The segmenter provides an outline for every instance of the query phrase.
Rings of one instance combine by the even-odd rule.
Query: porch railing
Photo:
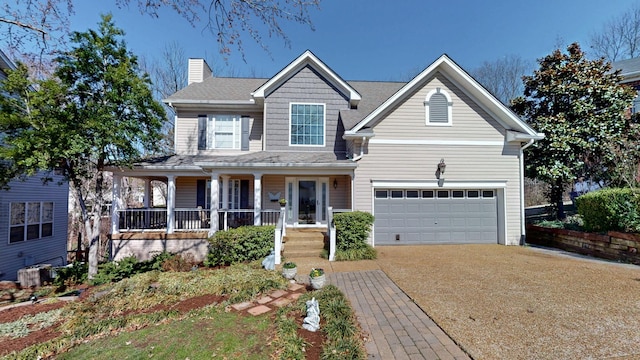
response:
[[[167,229],[167,208],[136,208],[134,209],[124,209],[118,211],[119,223],[119,230],[124,231],[159,230]],[[210,210],[199,208],[176,208],[174,211],[174,230],[206,230],[210,229]],[[223,230],[248,225],[254,225],[255,217],[254,209],[218,209],[219,223],[218,230]],[[276,225],[280,216],[280,210],[265,210],[260,211],[260,225]]]

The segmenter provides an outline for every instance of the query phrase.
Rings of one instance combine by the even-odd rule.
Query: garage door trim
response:
[[[507,222],[506,215],[506,194],[507,180],[477,180],[475,181],[445,180],[442,186],[438,186],[438,180],[371,180],[371,206],[373,215],[375,216],[375,189],[436,189],[447,190],[460,189],[495,190],[497,203],[497,241],[500,245],[505,243],[507,229],[506,226]],[[371,240],[371,244],[375,247],[375,223],[374,223]]]

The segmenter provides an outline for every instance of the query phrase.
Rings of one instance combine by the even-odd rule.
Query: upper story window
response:
[[[248,150],[249,138],[249,118],[236,115],[199,115],[198,128],[198,150],[223,149],[235,149]]]
[[[441,126],[450,126],[452,123],[452,103],[451,98],[447,92],[440,88],[436,88],[428,93],[426,97],[426,101],[424,102],[426,115],[426,125]]]
[[[298,145],[321,146],[325,146],[325,104],[290,103],[290,145]]]
[[[10,225],[9,243],[14,243],[46,237],[53,236],[53,202],[12,202],[10,205]]]

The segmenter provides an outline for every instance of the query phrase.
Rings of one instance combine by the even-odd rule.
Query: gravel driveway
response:
[[[413,246],[377,247],[379,257],[376,261],[382,270],[467,352],[475,359],[640,359],[640,267],[582,259],[574,256],[561,256],[556,253],[533,248],[495,245],[429,245]]]

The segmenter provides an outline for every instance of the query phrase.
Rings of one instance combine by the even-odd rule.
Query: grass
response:
[[[60,328],[63,335],[52,340],[31,346],[18,353],[7,354],[3,359],[29,359],[54,357],[60,359],[132,359],[153,358],[200,359],[223,358],[256,359],[276,358],[283,359],[305,359],[305,341],[298,333],[299,326],[296,321],[306,314],[305,302],[313,297],[319,300],[322,321],[321,330],[326,337],[322,352],[322,359],[365,359],[366,355],[354,314],[343,294],[336,287],[329,285],[320,290],[306,293],[291,305],[279,309],[275,317],[271,313],[254,317],[225,311],[226,305],[251,299],[260,294],[287,287],[287,282],[278,272],[262,270],[258,263],[231,266],[225,269],[184,272],[164,272],[154,271],[133,276],[114,284],[108,284],[95,288],[88,299],[71,303],[59,311],[64,314]],[[220,304],[213,304],[184,313],[166,307],[186,299],[208,294],[225,296],[228,300]],[[56,314],[48,313],[35,323],[45,322],[49,318],[60,319]],[[21,330],[22,322],[8,325]]]
[[[58,359],[139,359],[146,358],[169,359],[209,359],[219,357],[249,359],[268,359],[274,350],[270,345],[270,337],[274,332],[274,326],[269,316],[248,317],[233,313],[227,313],[219,307],[210,307],[205,309],[195,311],[187,318],[182,320],[129,332],[83,344],[58,357]]]

